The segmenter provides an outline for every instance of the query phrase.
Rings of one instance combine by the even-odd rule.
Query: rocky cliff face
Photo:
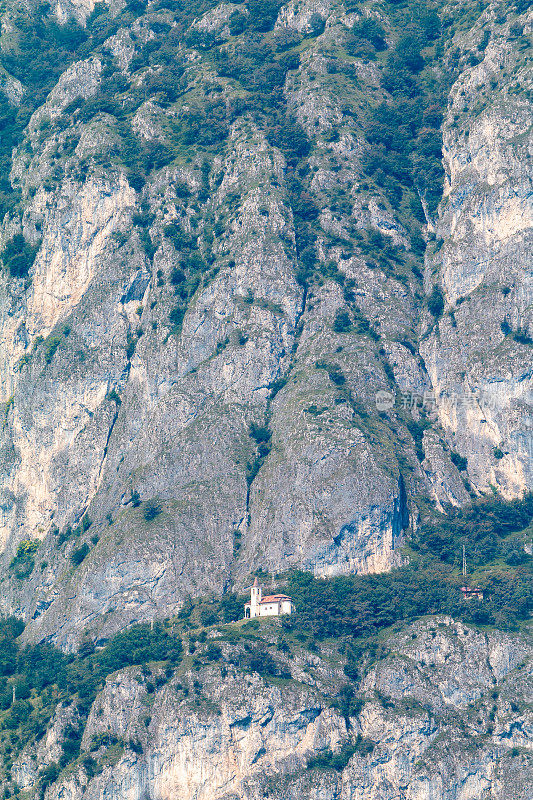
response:
[[[96,646],[132,622],[173,616],[187,598],[242,587],[259,567],[273,574],[298,566],[321,577],[388,570],[402,560],[400,547],[428,503],[442,509],[495,489],[510,498],[532,488],[530,194],[530,79],[526,63],[531,22],[525,4],[342,2],[326,0],[231,3],[161,0],[103,3],[63,0],[49,6],[6,2],[1,17],[0,252],[0,611],[25,618],[27,641],[47,640],[74,652],[88,629]],[[528,800],[532,781],[531,642],[524,634],[482,633],[439,617],[382,636],[343,695],[345,651],[338,644],[280,647],[278,624],[212,632],[178,667],[131,667],[108,676],[85,721],[81,751],[48,787],[42,776],[60,758],[65,737],[80,723],[76,704],[60,704],[41,738],[14,760],[5,749],[11,779],[29,800],[257,800]],[[279,665],[268,673],[248,663],[255,647]],[[22,542],[30,555],[13,568]]]
[[[220,153],[208,160],[195,152],[153,173],[138,191],[112,156],[123,133],[115,117],[103,111],[89,118],[72,108],[97,96],[103,85],[103,57],[99,52],[70,66],[29,123],[13,159],[11,182],[21,193],[21,216],[4,219],[4,241],[18,231],[40,247],[28,279],[17,280],[4,272],[2,310],[2,380],[5,408],[3,435],[3,536],[7,564],[21,538],[40,538],[43,569],[25,587],[9,585],[5,605],[33,618],[41,634],[71,629],[111,611],[131,619],[175,609],[185,591],[221,590],[232,574],[239,581],[257,564],[276,571],[298,563],[321,574],[389,568],[408,519],[408,495],[422,491],[441,501],[463,502],[468,495],[438,438],[420,466],[412,437],[400,415],[378,416],[373,397],[394,378],[399,390],[424,396],[433,381],[443,431],[459,429],[460,451],[472,456],[462,437],[479,440],[479,424],[463,426],[448,410],[453,372],[445,360],[479,352],[464,336],[456,347],[444,343],[445,320],[423,342],[429,374],[402,341],[416,338],[418,290],[412,279],[399,281],[342,244],[343,228],[371,226],[408,248],[407,230],[381,200],[359,186],[362,142],[341,103],[324,56],[337,36],[354,22],[339,9],[287,6],[280,10],[275,29],[305,39],[315,24],[324,31],[299,54],[300,66],[287,73],[283,90],[288,108],[317,143],[308,156],[310,214],[319,213],[318,259],[330,261],[342,281],[325,278],[310,286],[296,280],[302,255],[288,182],[287,159],[248,114],[236,115]],[[122,28],[105,43],[106,59],[113,57],[127,106],[132,85],[147,82],[147,73],[129,70],[136,48],[155,36],[149,25],[171,25],[163,12],[160,20],[149,14]],[[175,115],[190,113],[190,106],[165,108],[149,100],[139,105],[130,123],[140,142],[171,147],[164,129]],[[75,575],[68,570],[53,531],[76,526],[83,517],[92,519],[93,552]],[[210,102],[212,76],[203,53],[179,45],[189,97]],[[450,301],[477,243],[472,238],[452,263],[448,238],[441,248],[442,280]],[[190,25],[225,41],[231,7],[219,6]],[[526,461],[506,453],[504,439],[500,473],[512,477],[510,494],[528,485]],[[511,129],[491,103],[492,136],[500,143],[520,133],[525,110]],[[379,92],[377,68],[356,61],[354,82]],[[450,163],[462,163],[457,122],[444,139]],[[349,299],[368,327],[334,324]],[[450,199],[465,172],[454,166],[439,225],[448,226]],[[161,511],[149,524],[130,501],[132,496],[157,503]],[[481,489],[492,480],[485,461],[470,459],[471,477]],[[487,81],[493,67],[480,65],[462,74],[451,97],[461,97],[474,69]],[[200,281],[183,268],[193,246],[205,267]],[[503,59],[513,42],[502,34],[485,53]],[[527,382],[518,376],[506,403],[521,404]],[[225,80],[216,89],[228,103],[233,101],[234,88]],[[190,299],[187,308],[171,316],[176,293]],[[473,223],[469,205],[452,235]],[[494,212],[503,231],[510,209],[501,205]],[[506,174],[490,192],[516,184],[514,175]],[[334,191],[346,186],[347,199],[337,208]],[[483,154],[485,125],[481,117],[477,152]],[[476,292],[483,276],[479,273],[463,290]],[[521,416],[513,411],[514,440],[518,441]],[[505,403],[499,429],[511,422]],[[516,147],[507,167],[522,160]],[[528,347],[507,337],[505,347]],[[493,162],[480,155],[478,171]],[[504,261],[490,266],[501,275]],[[515,297],[500,292],[503,304]],[[235,558],[235,536],[242,545]]]
[[[514,21],[498,18],[491,7],[484,12],[471,30],[454,41],[464,53],[476,52],[484,30],[491,30],[482,54],[460,76],[452,88],[444,130],[445,190],[436,227],[436,249],[427,259],[428,270],[440,279],[446,298],[446,312],[435,331],[429,332],[420,346],[437,398],[439,419],[461,454],[468,458],[468,474],[480,491],[493,486],[510,497],[531,486],[532,445],[531,416],[531,274],[528,264],[531,230],[530,175],[527,167],[531,150],[529,107],[522,96],[528,79],[523,58],[525,35]]]
[[[224,655],[219,663],[210,665],[198,650],[194,671],[186,666],[173,676],[156,669],[152,675],[135,668],[112,675],[94,703],[83,735],[81,758],[45,793],[46,800],[89,798],[176,798],[206,800],[272,798],[366,800],[440,800],[485,798],[526,800],[530,795],[532,733],[530,664],[531,642],[517,635],[481,634],[443,617],[420,622],[382,641],[388,651],[364,676],[349,711],[338,705],[339,690],[346,682],[337,653],[328,646],[311,653],[302,648],[281,656],[274,646],[269,649],[292,677],[262,678],[235,667],[247,644],[245,636],[237,645],[218,639]],[[37,770],[58,757],[58,744],[71,720],[68,708],[59,707],[48,733],[36,752],[26,751],[12,768],[21,789],[33,794],[37,780]],[[274,621],[268,635],[275,643],[277,625]]]
[[[6,266],[0,277],[1,390],[4,410],[1,453],[3,608],[26,618],[29,637],[47,637],[72,648],[85,625],[99,625],[103,636],[132,621],[175,612],[188,592],[201,594],[243,584],[256,567],[276,572],[298,565],[322,575],[386,570],[396,563],[404,532],[418,517],[418,497],[456,505],[493,485],[512,497],[531,485],[529,410],[531,381],[526,250],[528,115],[524,42],[528,22],[520,9],[505,16],[496,3],[430,47],[434,75],[457,70],[444,123],[445,192],[437,217],[426,226],[415,189],[380,188],[378,171],[369,179],[367,119],[391,96],[380,54],[392,50],[401,32],[392,10],[311,2],[285,5],[253,25],[251,39],[239,38],[257,9],[227,4],[200,9],[185,24],[172,7],[153,2],[144,9],[92,8],[91,4],[59,4],[49,12],[61,21],[87,22],[92,38],[33,114],[12,156],[10,182],[19,199],[2,221],[3,256],[20,233],[37,254],[26,276]],[[40,540],[34,572],[25,580],[14,579],[8,568],[19,542]],[[382,25],[373,56],[352,43],[364,20]],[[15,36],[15,9],[7,8],[2,27],[2,48],[9,53]],[[444,315],[422,311],[434,284],[443,287]],[[7,73],[1,84],[13,107],[28,90]],[[282,119],[256,100],[266,82]],[[105,18],[118,20],[108,37],[90,47]],[[487,37],[476,66],[469,63],[477,35]],[[83,544],[90,552],[76,569],[70,558]],[[429,240],[424,291],[421,252]],[[465,12],[460,5],[439,10],[448,17]],[[250,58],[263,72],[247,75]]]

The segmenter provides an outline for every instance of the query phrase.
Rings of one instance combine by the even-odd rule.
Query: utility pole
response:
[[[463,576],[466,580],[466,573],[467,575],[466,568],[466,562],[465,549],[465,545],[463,543],[463,563],[462,570]]]

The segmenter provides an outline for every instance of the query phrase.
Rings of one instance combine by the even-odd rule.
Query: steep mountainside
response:
[[[327,0],[234,3],[135,1],[128,4],[6,4],[2,19],[3,163],[0,304],[1,449],[2,607],[28,620],[26,635],[73,647],[84,627],[98,623],[104,636],[132,621],[175,614],[186,597],[243,585],[257,567],[274,573],[298,566],[323,576],[385,570],[398,563],[405,530],[417,525],[424,502],[460,505],[493,487],[511,498],[531,486],[531,269],[526,257],[530,174],[526,170],[531,112],[527,70],[528,22],[525,3],[338,3]],[[32,574],[16,575],[10,565],[20,543],[37,550]]]
[[[298,565],[324,575],[391,568],[404,530],[417,521],[419,499],[457,505],[494,485],[510,497],[531,486],[530,353],[531,274],[526,257],[529,123],[526,18],[523,8],[411,5],[304,3],[188,4],[161,1],[147,4],[5,8],[2,25],[4,125],[3,262],[0,295],[2,380],[2,516],[4,551],[4,607],[33,620],[29,631],[67,643],[81,626],[105,615],[110,628],[177,610],[186,593],[220,592],[258,567],[275,571]],[[27,580],[13,579],[8,566],[21,541],[38,540],[40,565]],[[73,571],[69,557],[75,547],[83,563]],[[445,177],[439,165],[443,122]]]
[[[0,20],[0,784],[4,800],[468,800],[531,800],[533,739],[531,653],[533,495],[533,491],[531,199],[531,18],[527,1],[401,0],[248,0],[232,4],[213,0],[1,1]],[[243,590],[255,572],[267,584],[291,593],[297,613],[281,619],[242,621]],[[486,590],[483,602],[463,600],[460,557],[466,543],[471,581]]]
[[[342,672],[343,657],[328,644],[310,652],[298,644],[276,648],[280,621],[264,624],[260,635],[248,625],[198,645],[194,658],[187,657],[178,670],[128,668],[110,676],[94,702],[80,740],[78,712],[70,705],[59,704],[47,733],[36,747],[29,747],[14,761],[11,774],[28,797],[43,795],[49,800],[179,798],[183,800],[302,800],[482,800],[529,800],[532,780],[531,638],[498,633],[482,634],[445,618],[432,618],[382,639],[380,655],[353,688]],[[57,764],[75,741],[79,756],[58,776]]]
[[[520,35],[520,26],[513,22],[507,31],[486,37],[486,12],[462,40],[478,62],[462,73],[452,88],[443,130],[446,177],[444,194],[435,228],[437,240],[427,259],[428,273],[441,283],[446,299],[446,312],[439,322],[438,330],[424,333],[420,346],[438,403],[439,420],[459,452],[468,458],[468,474],[474,486],[483,491],[493,486],[510,496],[531,485],[533,457],[531,413],[531,336],[532,278],[528,255],[531,251],[532,212],[530,159],[531,79],[523,55],[530,49],[531,39]],[[482,41],[483,59],[478,53]]]

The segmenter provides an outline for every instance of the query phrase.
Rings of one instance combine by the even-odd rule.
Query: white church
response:
[[[268,595],[262,598],[262,589],[256,577],[254,583],[250,588],[251,596],[250,601],[245,604],[245,618],[250,618],[272,616],[280,616],[286,614],[291,614],[293,609],[293,604],[290,597],[282,594]]]

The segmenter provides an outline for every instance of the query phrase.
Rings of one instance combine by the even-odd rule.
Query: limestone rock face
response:
[[[461,454],[468,458],[468,473],[476,488],[484,491],[492,484],[510,498],[532,486],[532,446],[531,405],[532,401],[531,310],[533,285],[530,260],[532,220],[530,159],[531,153],[530,108],[521,91],[529,80],[520,41],[508,33],[510,22],[493,29],[482,62],[463,71],[451,90],[448,114],[443,127],[446,183],[438,219],[435,224],[440,249],[428,261],[428,269],[437,273],[446,297],[446,313],[437,326],[420,345],[437,398],[439,420]],[[457,37],[455,44],[466,51],[470,48],[489,17],[483,15],[470,33]]]
[[[278,3],[56,0],[49,4],[5,0],[0,19],[2,130],[0,134],[0,259],[0,613],[24,618],[26,642],[50,642],[71,653],[91,641],[97,648],[129,624],[177,615],[189,596],[214,596],[249,585],[252,572],[301,568],[321,577],[390,570],[406,557],[402,547],[429,502],[442,512],[496,489],[511,499],[533,488],[531,216],[531,84],[527,58],[532,23],[523,3],[438,3],[440,19],[427,15],[428,39],[418,55],[403,28],[417,22],[421,6],[406,23],[406,4],[325,0]],[[432,618],[380,635],[361,659],[360,674],[345,668],[345,643],[285,642],[281,620],[268,620],[262,627],[206,629],[176,668],[153,662],[111,673],[92,704],[61,702],[19,757],[6,747],[4,767],[27,800],[524,800],[531,800],[533,731],[530,635],[478,631],[446,618]],[[404,184],[381,169],[396,145],[382,109],[393,101],[397,76],[431,96],[410,151],[392,157]],[[82,728],[81,752],[59,773],[66,737]],[[18,546],[30,539],[36,552],[23,576],[12,567]],[[443,199],[430,203],[424,177],[429,158]],[[52,36],[41,55],[24,46],[38,40],[36,28]],[[397,70],[402,44],[412,64]],[[441,107],[444,178],[440,166]]]
[[[530,641],[517,635],[481,634],[445,617],[419,622],[386,641],[391,653],[377,662],[359,685],[360,710],[346,719],[331,702],[346,681],[341,664],[326,647],[319,654],[298,650],[288,659],[270,648],[294,677],[280,684],[240,670],[233,664],[242,645],[222,644],[222,664],[205,665],[193,673],[186,671],[169,678],[159,674],[147,677],[136,667],[112,675],[93,704],[82,739],[82,759],[90,754],[98,773],[89,779],[83,766],[74,767],[45,793],[46,800],[88,798],[143,799],[254,800],[266,793],[275,800],[309,797],[318,799],[411,800],[490,797],[499,800],[529,797],[532,774],[533,722],[529,705],[531,697]],[[43,765],[55,757],[55,738],[50,732],[37,754],[27,751],[15,766],[22,788],[33,791],[36,756]],[[313,758],[326,751],[349,753],[340,768],[313,768]],[[65,710],[59,709],[50,731],[57,731],[64,722]],[[153,681],[165,684],[153,692]]]
[[[417,519],[419,498],[457,507],[494,484],[510,497],[531,486],[530,272],[525,255],[528,218],[527,128],[530,118],[525,94],[515,88],[527,79],[518,24],[527,33],[525,13],[497,25],[489,8],[471,29],[442,44],[442,66],[460,63],[443,126],[446,181],[438,218],[423,226],[363,176],[369,145],[363,124],[371,108],[386,100],[381,60],[346,54],[352,30],[362,17],[335,2],[285,3],[263,26],[272,28],[274,65],[284,63],[284,78],[272,88],[285,116],[267,119],[248,104],[232,73],[235,41],[250,12],[240,5],[221,3],[190,19],[183,31],[164,6],[122,10],[122,4],[58,3],[50,11],[54,19],[85,24],[91,13],[118,20],[108,37],[68,65],[31,117],[13,151],[9,177],[18,201],[0,228],[0,249],[21,236],[36,256],[26,276],[0,271],[0,482],[1,610],[25,617],[27,639],[47,639],[74,650],[85,626],[95,626],[103,638],[131,622],[176,613],[187,596],[244,586],[258,567],[274,573],[300,566],[322,576],[386,570],[399,562],[404,533]],[[17,580],[9,566],[21,540],[40,541],[32,575]],[[422,309],[434,283],[441,285],[447,305],[438,323]],[[491,24],[482,62],[469,66],[465,56],[482,27]],[[0,84],[13,107],[24,102],[26,87],[6,73]],[[8,47],[15,11],[9,4],[2,27],[3,47]],[[380,19],[392,44],[392,21],[369,7],[362,15]],[[455,467],[454,451],[467,459],[467,471]],[[175,73],[164,72],[171,51]],[[428,241],[424,288],[422,252]],[[228,48],[212,61],[211,47]]]

